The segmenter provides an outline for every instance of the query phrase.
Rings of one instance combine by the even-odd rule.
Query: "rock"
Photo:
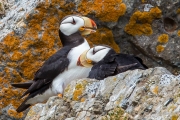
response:
[[[3,84],[0,84],[0,102],[0,119],[7,115],[9,119],[24,119],[25,115],[28,110],[23,113],[18,114],[15,110],[23,100],[18,100],[24,90],[16,89],[11,87],[10,83],[24,82],[28,80],[32,80],[34,74],[48,57],[55,53],[61,46],[61,44],[58,36],[59,22],[65,16],[71,14],[80,14],[92,18],[97,24],[98,28],[97,32],[89,36],[86,36],[90,45],[105,44],[109,45],[115,49],[118,52],[130,54],[134,54],[142,58],[144,63],[149,67],[152,68],[159,66],[167,68],[172,74],[176,75],[180,74],[180,57],[179,59],[180,51],[179,40],[180,32],[179,28],[180,16],[180,2],[177,0],[169,1],[157,0],[159,1],[149,0],[104,0],[105,1],[93,0],[89,1],[79,0],[72,1],[68,0],[54,0],[50,1],[46,0],[0,0],[0,57],[0,82]],[[97,93],[96,89],[91,90],[94,86],[97,90],[103,83],[104,87],[108,86],[107,90],[101,89],[102,94],[106,101],[109,99],[116,83],[112,80],[107,83],[97,81],[92,83],[90,87],[91,94],[88,94],[89,97],[95,97]],[[76,97],[83,93],[82,92],[88,82],[84,82],[75,92],[73,100],[77,100],[86,101],[84,97]],[[98,107],[102,108],[105,106],[95,105],[97,107],[92,107],[95,101],[92,98],[91,103],[86,105],[86,109],[92,108],[95,115],[96,114],[104,114],[98,111]],[[159,89],[156,85],[153,85],[148,88],[153,94],[157,94]],[[72,102],[74,108],[79,108],[75,111],[80,113],[79,102]],[[114,104],[113,102],[109,102],[105,109],[109,110]],[[65,98],[70,98],[73,94],[70,90]],[[133,101],[132,104],[137,104],[137,101]],[[147,110],[154,106],[150,105]],[[126,107],[126,101],[123,105]],[[135,109],[141,109],[139,106]],[[137,96],[135,97],[139,98],[142,96]]]
[[[36,116],[40,116],[44,119],[54,120],[56,115],[59,120],[63,119],[70,120],[88,120],[95,119],[99,120],[106,119],[123,119],[127,118],[131,120],[138,119],[161,119],[163,120],[177,118],[175,119],[179,119],[180,114],[179,104],[180,106],[180,98],[179,94],[180,90],[179,86],[180,84],[180,77],[172,75],[167,69],[160,67],[158,67],[145,70],[139,70],[127,71],[100,81],[92,79],[82,79],[73,81],[66,87],[63,99],[61,99],[58,97],[51,97],[45,105],[41,106],[38,104],[32,107],[30,111],[41,108],[41,112],[36,112],[35,115],[27,113],[26,120],[28,120]],[[81,93],[76,94],[77,89]],[[64,118],[59,116],[63,115]],[[79,98],[75,100],[73,98]],[[63,107],[67,105],[69,107]]]
[[[151,0],[147,1],[133,1],[129,2],[128,0],[123,0],[127,7],[127,16],[129,17],[124,16],[120,17],[116,26],[112,29],[115,40],[120,46],[121,52],[126,53],[134,54],[142,58],[145,63],[148,67],[161,66],[165,67],[173,73],[178,75],[180,72],[180,68],[179,64],[180,60],[179,54],[180,56],[179,35],[179,31],[180,13],[179,6],[180,8],[180,3],[178,0],[166,2],[162,0],[156,1]],[[163,36],[167,36],[166,38]]]

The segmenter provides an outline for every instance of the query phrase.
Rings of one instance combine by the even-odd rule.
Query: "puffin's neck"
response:
[[[79,32],[74,33],[74,34],[68,36],[64,34],[59,30],[59,36],[61,40],[63,46],[70,46],[75,47],[83,43],[84,41],[84,39]]]

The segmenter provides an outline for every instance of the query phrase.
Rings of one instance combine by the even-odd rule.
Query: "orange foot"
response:
[[[63,94],[58,94],[58,97],[61,98],[63,97]]]

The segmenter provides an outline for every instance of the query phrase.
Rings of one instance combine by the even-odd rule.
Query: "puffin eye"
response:
[[[72,16],[73,22],[71,23],[75,25],[76,23],[73,17]]]

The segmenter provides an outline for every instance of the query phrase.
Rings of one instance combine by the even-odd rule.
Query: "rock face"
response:
[[[100,120],[104,120],[108,119],[113,120],[127,118],[134,120],[135,119],[144,119],[151,120],[149,119],[158,120],[170,120],[168,119],[176,120],[180,120],[180,86],[180,76],[174,76],[164,68],[159,67],[155,68],[151,68],[146,70],[137,70],[129,71],[119,74],[115,76],[109,77],[103,80],[99,81],[92,79],[84,79],[72,81],[65,90],[65,93],[63,99],[56,97],[51,97],[46,104],[38,104],[32,107],[24,120],[31,120],[32,118],[36,118],[34,120],[83,120],[93,120],[91,119]]]
[[[90,45],[102,44],[106,44],[111,46],[118,52],[134,54],[142,58],[145,64],[149,67],[153,67],[162,66],[166,68],[171,72],[176,75],[180,74],[180,31],[179,27],[180,19],[180,4],[179,0],[166,1],[164,0],[111,0],[105,0],[101,1],[97,0],[77,0],[73,1],[67,0],[0,0],[0,83],[0,119],[8,118],[9,120],[14,119],[23,119],[27,111],[24,113],[16,113],[15,109],[23,101],[18,99],[24,91],[19,89],[12,88],[9,83],[23,82],[27,80],[32,80],[34,74],[47,58],[57,51],[61,46],[60,40],[58,34],[60,20],[65,16],[71,14],[80,14],[92,18],[97,24],[98,28],[97,32],[89,36],[86,36]],[[80,94],[77,90],[75,94]],[[77,100],[79,98],[75,97],[73,99]]]

